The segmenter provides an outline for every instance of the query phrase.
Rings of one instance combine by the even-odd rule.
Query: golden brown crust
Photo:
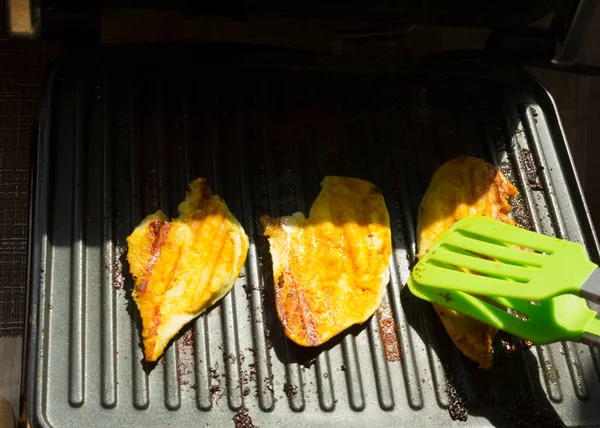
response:
[[[388,265],[391,252],[391,235],[387,210],[381,192],[372,184],[360,179],[340,177],[326,177],[322,184],[322,190],[312,206],[308,220],[300,213],[275,219],[263,215],[261,219],[265,234],[269,239],[273,265],[277,312],[287,336],[301,346],[318,346],[352,325],[364,322],[376,311],[389,278]]]
[[[213,196],[205,179],[200,178],[192,181],[187,197],[179,206],[180,217],[169,222],[161,211],[146,217],[127,239],[130,270],[135,282],[133,294],[142,319],[142,334],[146,361],[157,361],[172,337],[186,324],[228,293],[239,274],[246,257],[248,241],[243,229],[220,198]]]
[[[508,215],[511,211],[510,200],[517,195],[517,190],[496,167],[480,159],[466,156],[454,159],[442,165],[434,175],[419,208],[417,235],[418,258],[426,253],[433,243],[453,224],[461,218],[472,215],[487,216],[509,224],[515,223]],[[492,342],[498,330],[448,308],[433,304],[435,309],[453,342],[466,356],[479,364],[481,368],[488,369],[493,365]]]

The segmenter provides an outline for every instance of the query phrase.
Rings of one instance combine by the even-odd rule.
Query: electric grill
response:
[[[513,2],[518,14],[496,3],[457,2],[453,5],[413,2],[366,4],[357,1],[280,4],[276,2],[227,2],[220,8],[171,1],[167,7],[193,14],[233,15],[237,18],[267,12],[276,15],[331,16],[416,23],[452,23],[500,28],[490,36],[487,53],[465,61],[436,60],[412,62],[391,58],[348,58],[257,47],[207,44],[156,44],[133,47],[104,46],[75,50],[58,61],[49,74],[43,95],[33,179],[29,308],[20,421],[36,426],[360,426],[449,425],[460,419],[470,425],[573,426],[600,425],[600,350],[579,344],[561,343],[539,347],[501,333],[497,337],[494,369],[482,372],[455,348],[429,305],[413,297],[404,285],[415,260],[416,209],[434,171],[442,162],[461,154],[480,156],[498,166],[519,189],[513,216],[521,226],[584,244],[594,262],[600,261],[598,246],[553,99],[515,61],[579,71],[591,69],[573,64],[575,44],[591,2],[582,1],[579,9],[565,8],[561,2]],[[268,244],[257,219],[264,213],[275,216],[308,211],[324,175],[359,176],[381,187],[390,213],[394,248],[383,306],[398,328],[390,335],[376,316],[316,349],[300,348],[285,338],[276,315]],[[127,270],[125,238],[144,216],[159,208],[173,216],[189,182],[199,176],[207,177],[215,193],[222,195],[251,238],[247,262],[232,292],[215,307],[182,331],[156,366],[143,364],[139,315],[131,298],[132,282]],[[111,2],[47,2],[32,5],[33,15],[42,17],[29,32],[53,34],[56,16],[85,14],[91,23]],[[534,34],[522,27],[558,7],[573,25]],[[402,352],[399,361],[387,361],[385,352],[391,341]],[[130,2],[119,6],[163,8],[166,2]],[[536,56],[530,46],[556,46]]]

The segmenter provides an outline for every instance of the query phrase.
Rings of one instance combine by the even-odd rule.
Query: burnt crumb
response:
[[[522,339],[521,338],[520,343],[522,348],[525,349],[529,349],[535,345],[530,341]]]
[[[543,186],[536,180],[528,180],[529,185],[532,190],[536,190],[541,191],[543,190]]]
[[[457,388],[452,380],[448,378],[446,387],[449,398],[450,404],[448,408],[449,413],[452,420],[457,421],[467,421],[469,414],[469,404],[465,396],[464,390],[461,388]]]
[[[243,288],[246,295],[246,298],[249,299],[251,298],[251,293],[253,288],[248,284],[243,284],[242,287]]]
[[[313,365],[316,363],[316,356],[315,358],[311,358],[307,360],[301,362],[301,364],[304,368],[308,369]]]
[[[557,415],[549,409],[542,407],[534,400],[525,400],[521,395],[517,395],[516,399],[510,403],[505,413],[505,418],[516,426],[519,427],[560,427],[564,425]]]
[[[534,122],[536,125],[538,122],[538,115],[537,111],[533,108],[531,108],[531,110]]]
[[[340,370],[345,372],[346,371],[346,367],[345,365],[341,365]]]
[[[273,392],[274,390],[272,383],[268,377],[265,377],[263,381],[264,381],[266,389]]]
[[[209,368],[209,372],[212,380],[211,382],[210,391],[212,393],[217,393],[221,391],[221,386],[220,388],[221,383],[219,374],[216,369],[217,368],[212,368]]]
[[[257,427],[253,424],[252,418],[250,417],[248,409],[245,406],[236,413],[232,419],[235,424],[235,428],[253,428]]]
[[[189,328],[181,337],[178,342],[180,352],[187,354],[192,354],[195,343],[195,336],[193,328]]]
[[[193,383],[195,384],[190,385],[190,389],[191,388],[195,390],[197,390],[198,386],[198,383]]]
[[[234,364],[236,361],[236,357],[232,354],[228,354],[225,352],[223,352],[223,358],[225,362],[229,362],[228,361],[232,364]]]
[[[244,278],[246,275],[244,273],[240,273],[239,276],[239,278]]]
[[[288,382],[287,381],[284,385],[284,389],[283,387],[284,392],[288,398],[296,394],[298,390],[297,386],[295,386]]]
[[[253,378],[251,373],[248,372],[250,371],[244,370],[242,372],[242,390],[243,396],[248,396],[250,393],[250,388],[248,385]]]
[[[495,355],[495,360],[497,364],[504,364],[509,362],[513,360],[515,356],[516,345],[511,342],[510,336],[506,335],[502,335],[500,338],[500,342],[501,346],[496,350]]]

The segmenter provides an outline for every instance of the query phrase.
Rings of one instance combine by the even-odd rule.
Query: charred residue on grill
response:
[[[499,332],[498,336],[499,342],[499,346],[495,347],[494,358],[496,364],[503,365],[514,361],[515,353],[517,349],[516,345],[514,344],[511,336],[503,332]]]
[[[117,244],[116,252],[117,256],[113,263],[113,286],[116,290],[120,290],[123,288],[125,281],[125,277],[123,273],[123,268],[125,264],[127,250],[122,246]]]
[[[531,190],[543,190],[543,188],[539,181],[538,174],[538,168],[535,163],[532,153],[527,149],[520,149],[521,158],[522,158],[526,175],[527,181],[530,186]]]
[[[252,419],[247,408],[243,406],[234,416],[232,419],[235,424],[235,428],[254,428],[256,427],[253,423]]]
[[[532,115],[534,119],[534,121],[537,125],[538,121],[538,114],[535,108],[532,107],[531,109]]]
[[[195,336],[194,328],[190,327],[183,332],[176,341],[179,353],[179,357],[177,360],[177,364],[178,380],[181,385],[186,385],[190,382],[185,378],[194,372],[194,364],[192,360],[194,354]]]
[[[253,375],[252,372],[251,372],[247,370],[243,370],[241,379],[242,385],[242,392],[243,396],[247,396],[249,395],[251,391],[249,386],[248,386],[251,380],[254,380],[255,372],[255,370]]]
[[[248,283],[246,283],[242,285],[242,289],[243,288],[247,299],[251,299],[251,295],[253,290],[259,290],[258,288],[254,287],[250,284]]]
[[[521,338],[520,343],[522,348],[525,349],[529,349],[535,345],[530,341],[522,339]]]
[[[382,303],[377,312],[377,317],[385,356],[388,361],[393,362],[399,361],[402,359],[402,355],[399,343],[399,338],[397,325],[394,318],[394,314],[388,304],[384,302]]]
[[[517,225],[529,230],[533,230],[534,225],[529,214],[529,210],[527,209],[525,200],[519,188],[519,194],[511,200],[512,212],[516,221]],[[515,186],[518,182],[516,178],[510,160],[505,160],[500,165],[500,169],[511,183]]]
[[[211,377],[211,381],[210,392],[214,394],[219,392],[221,391],[220,382],[221,382],[217,369],[213,367],[209,367],[209,372]]]
[[[529,211],[526,207],[525,201],[521,193],[511,200],[511,204],[513,208],[513,212],[515,220],[517,225],[528,230],[533,230],[534,226],[533,222],[529,214]]]
[[[286,382],[284,385],[283,390],[285,394],[288,398],[292,396],[297,394],[298,388],[298,387],[294,385],[289,382]]]
[[[464,387],[456,382],[452,376],[448,376],[446,380],[446,390],[448,395],[449,403],[448,409],[451,419],[466,422],[469,415],[470,405],[465,393]]]
[[[541,406],[534,400],[526,400],[519,394],[509,405],[505,412],[505,418],[516,426],[519,427],[560,427],[564,425],[556,413],[546,408]]]

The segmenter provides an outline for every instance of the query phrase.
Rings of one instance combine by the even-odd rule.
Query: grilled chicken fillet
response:
[[[135,285],[133,296],[141,315],[143,328],[142,333],[145,358],[149,362],[155,361],[160,357],[168,343],[184,325],[202,313],[229,292],[238,277],[247,255],[248,239],[241,225],[229,211],[224,201],[213,195],[205,179],[199,178],[191,183],[186,198],[179,206],[179,218],[169,221],[161,210],[146,217],[127,239],[128,247],[127,257]]]
[[[464,217],[475,215],[486,216],[510,224],[515,222],[507,216],[511,211],[509,200],[517,195],[517,190],[500,171],[490,164],[480,159],[472,157],[459,157],[444,164],[435,173],[419,208],[417,234],[418,257],[424,255],[436,240],[454,223]],[[497,329],[450,309],[434,304],[435,309],[453,342],[462,353],[485,369],[491,369],[493,362],[492,343]]]
[[[265,216],[261,218],[265,236],[269,238],[273,267],[277,313],[287,336],[296,343],[303,346],[319,346],[352,325],[366,321],[379,307],[385,287],[389,280],[388,264],[391,251],[391,236],[388,212],[382,195],[378,188],[366,181],[354,178],[327,176],[322,183],[322,189],[311,208],[308,219],[301,213],[275,219]]]

